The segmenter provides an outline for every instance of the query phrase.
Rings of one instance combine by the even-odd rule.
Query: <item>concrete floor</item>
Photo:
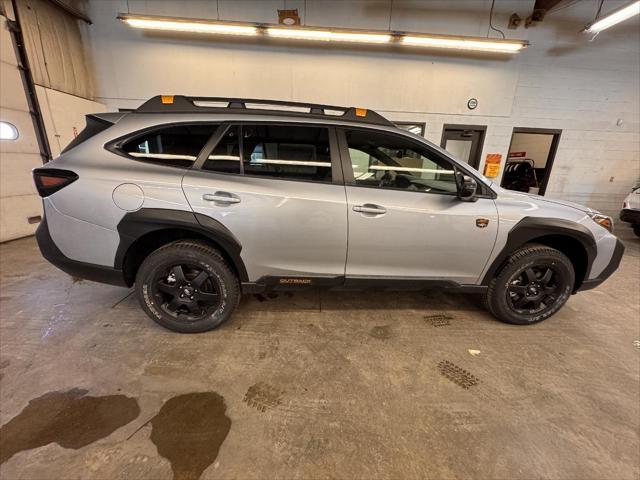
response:
[[[173,478],[329,478],[638,479],[640,474],[640,347],[633,344],[640,339],[640,243],[627,228],[621,230],[628,249],[618,272],[599,289],[574,296],[557,316],[536,326],[516,328],[493,320],[472,296],[437,293],[309,293],[245,298],[233,319],[219,329],[202,335],[180,335],[160,328],[147,318],[126,289],[73,280],[41,259],[33,237],[1,245],[0,402],[1,479],[156,479]]]

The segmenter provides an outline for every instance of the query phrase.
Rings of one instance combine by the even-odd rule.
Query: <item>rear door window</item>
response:
[[[242,125],[242,158],[244,174],[249,175],[281,179],[300,180],[331,183],[332,179],[332,168],[328,130],[327,127],[280,125]]]
[[[183,167],[190,167],[195,161],[198,155],[208,140],[219,126],[208,124],[206,125],[176,125],[163,127],[140,135],[123,143],[121,148],[123,152],[137,159],[170,166]]]

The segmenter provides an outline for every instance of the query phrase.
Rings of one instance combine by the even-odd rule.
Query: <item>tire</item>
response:
[[[635,235],[639,237],[640,237],[640,225],[633,225],[632,227]]]
[[[216,328],[229,318],[237,306],[241,295],[239,280],[219,252],[207,244],[196,240],[180,240],[161,247],[145,258],[136,275],[135,288],[140,304],[147,315],[161,326],[177,332],[186,333],[196,333],[203,332]]]
[[[519,325],[527,325],[537,323],[551,317],[566,303],[574,288],[575,276],[573,265],[567,257],[557,250],[543,245],[529,244],[524,246],[511,255],[490,283],[485,299],[486,306],[490,313],[503,322]]]

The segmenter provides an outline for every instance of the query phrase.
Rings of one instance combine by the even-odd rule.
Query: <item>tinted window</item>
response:
[[[327,128],[318,127],[268,125],[250,125],[242,127],[243,155],[244,174],[278,178],[328,182],[332,181],[330,151]]]
[[[455,181],[453,165],[449,162],[408,139],[401,136],[362,130],[345,131],[355,181],[357,185],[410,190],[437,193],[456,193],[457,189]]]
[[[123,144],[122,150],[133,157],[168,165],[183,167],[190,167],[205,144],[217,127],[217,125],[180,125],[167,127],[145,133]]]
[[[205,161],[202,168],[206,170],[215,171],[225,173],[240,173],[240,167],[239,144],[238,140],[239,136],[239,126],[231,126]]]

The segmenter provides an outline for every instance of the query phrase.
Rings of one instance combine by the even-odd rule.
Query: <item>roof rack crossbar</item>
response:
[[[395,126],[392,122],[372,110],[357,109],[353,107],[346,107],[289,101],[222,97],[202,97],[177,95],[173,96],[162,96],[158,95],[150,99],[134,111],[138,113],[192,113],[219,112],[225,110],[247,110],[250,104],[279,107],[295,107],[309,110],[306,112],[272,109],[259,109],[260,112],[275,114],[299,116],[329,116],[338,119],[363,123],[371,123],[389,126]],[[227,103],[226,107],[221,105],[211,106],[196,105],[199,103],[206,103],[208,102],[222,104]],[[330,114],[326,111],[342,112],[342,115]]]

